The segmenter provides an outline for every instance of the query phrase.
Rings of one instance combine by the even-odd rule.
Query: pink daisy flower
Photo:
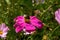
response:
[[[56,12],[55,10],[55,18],[60,25],[60,10],[59,8]]]
[[[9,28],[3,23],[1,24],[0,25],[0,36],[1,38],[5,38],[8,32]]]
[[[41,29],[43,27],[43,23],[41,22],[42,21],[36,18],[38,17],[34,16],[27,17],[21,16],[19,16],[14,19],[15,23],[14,26],[16,33],[23,31],[27,33],[27,34],[31,34],[32,32],[36,30],[36,28]]]

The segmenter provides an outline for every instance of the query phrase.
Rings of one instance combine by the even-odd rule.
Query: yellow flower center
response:
[[[25,18],[25,22],[28,23],[30,22],[30,20],[29,16],[25,16],[27,17],[23,17]]]
[[[2,33],[4,32],[0,30],[0,35],[4,34]]]
[[[25,22],[29,23],[30,21],[30,20],[25,18]]]

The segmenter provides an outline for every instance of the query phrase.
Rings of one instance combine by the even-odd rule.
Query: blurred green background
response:
[[[10,29],[9,34],[8,32],[7,39],[5,40],[60,40],[60,26],[55,19],[54,13],[59,7],[60,9],[60,0],[0,0],[0,23],[6,23],[6,25],[8,25]],[[36,10],[39,10],[40,12],[40,13],[36,15],[41,21],[42,19],[42,21],[45,25],[41,30],[37,29],[35,34],[31,35],[23,35],[23,33],[15,33],[15,30],[13,26],[14,22],[13,19],[18,16],[20,15],[24,15],[25,14],[30,16],[31,15],[35,15],[34,11]],[[4,40],[2,39],[0,39],[0,40]]]

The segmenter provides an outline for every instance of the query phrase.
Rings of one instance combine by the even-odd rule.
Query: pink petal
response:
[[[58,14],[58,11],[55,12],[55,18]]]
[[[24,23],[24,16],[19,16],[14,19],[15,22]]]
[[[17,24],[21,26],[25,26],[25,22],[21,23],[20,22],[16,22]]]
[[[36,28],[31,24],[27,24],[26,22],[25,28],[27,32],[31,32],[36,30]]]
[[[7,27],[6,26],[3,30],[3,32],[8,32],[9,28]]]
[[[38,18],[34,16],[30,16],[30,18],[31,24],[35,26],[40,29],[43,27],[43,23],[38,19],[36,19]]]
[[[59,19],[60,21],[60,15],[58,14],[56,14],[55,18],[58,18],[55,20]],[[59,21],[58,20],[58,22],[59,22]]]
[[[17,26],[20,26],[20,24],[16,23],[12,26],[14,26],[15,29]]]
[[[17,26],[15,30],[16,32],[17,33],[22,31],[22,29],[19,25],[18,28]]]
[[[2,30],[6,27],[5,23],[2,23],[1,26],[1,30]]]
[[[60,25],[60,19],[56,17],[55,18]]]
[[[55,17],[58,17],[56,16],[60,17],[60,9],[56,11],[55,12]]]
[[[1,29],[1,23],[0,25],[0,31]]]
[[[55,13],[55,18],[60,25],[60,9],[58,9]]]
[[[58,9],[59,13],[60,16],[60,9]]]
[[[21,24],[18,22],[17,22],[13,25],[15,29],[17,26],[21,26],[24,27],[25,23],[21,23]]]

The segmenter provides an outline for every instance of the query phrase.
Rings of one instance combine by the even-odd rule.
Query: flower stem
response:
[[[57,26],[52,32],[50,35],[50,38],[53,34],[60,26]]]
[[[44,9],[42,13],[41,11],[40,17],[42,17],[44,13],[48,11],[52,6],[51,4],[45,11]]]

